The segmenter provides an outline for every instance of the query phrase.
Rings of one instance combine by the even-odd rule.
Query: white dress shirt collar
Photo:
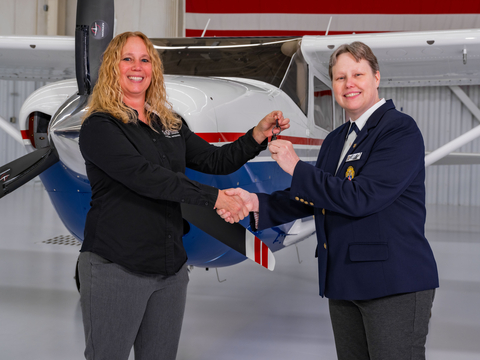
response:
[[[381,100],[376,103],[364,113],[356,120],[354,121],[360,132],[364,126],[366,122],[373,113],[374,112],[381,106],[386,103],[386,101],[383,97]],[[352,122],[351,118],[350,121]]]

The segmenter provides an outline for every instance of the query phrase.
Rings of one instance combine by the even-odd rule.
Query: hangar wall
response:
[[[1,0],[0,23],[0,35],[62,35],[73,36],[75,31],[76,11],[77,0]],[[184,36],[184,18],[185,0],[115,0],[116,26],[116,34],[126,31],[141,31],[150,37],[171,37]]]
[[[476,126],[480,125],[479,122],[453,93],[449,87],[406,87],[402,88],[388,88],[380,89],[380,96],[389,99],[393,99],[397,109],[413,117],[416,121],[424,137],[426,151],[432,151],[443,145]],[[480,176],[480,165],[435,165],[427,168],[426,177],[426,203],[431,204],[439,204],[480,206],[480,187],[478,183]],[[463,90],[478,107],[480,103],[480,86],[464,86]],[[480,153],[480,139],[476,139],[455,152]]]

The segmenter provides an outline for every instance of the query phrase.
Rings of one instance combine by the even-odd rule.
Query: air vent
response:
[[[44,244],[60,245],[75,246],[80,246],[81,244],[74,236],[70,235],[60,235],[53,238],[41,242]]]

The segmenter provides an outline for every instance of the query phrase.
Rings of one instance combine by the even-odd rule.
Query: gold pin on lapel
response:
[[[349,180],[351,181],[354,177],[355,175],[355,171],[353,167],[354,166],[349,166],[347,169],[346,174],[345,172],[345,177]]]

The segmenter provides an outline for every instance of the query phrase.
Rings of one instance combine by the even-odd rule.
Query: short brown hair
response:
[[[357,41],[350,44],[345,44],[341,45],[334,51],[330,57],[329,66],[329,75],[331,80],[333,81],[332,70],[333,66],[335,66],[338,58],[341,54],[350,53],[354,58],[359,63],[362,59],[368,62],[374,75],[379,70],[379,66],[378,61],[376,57],[373,53],[370,47],[365,44]]]

